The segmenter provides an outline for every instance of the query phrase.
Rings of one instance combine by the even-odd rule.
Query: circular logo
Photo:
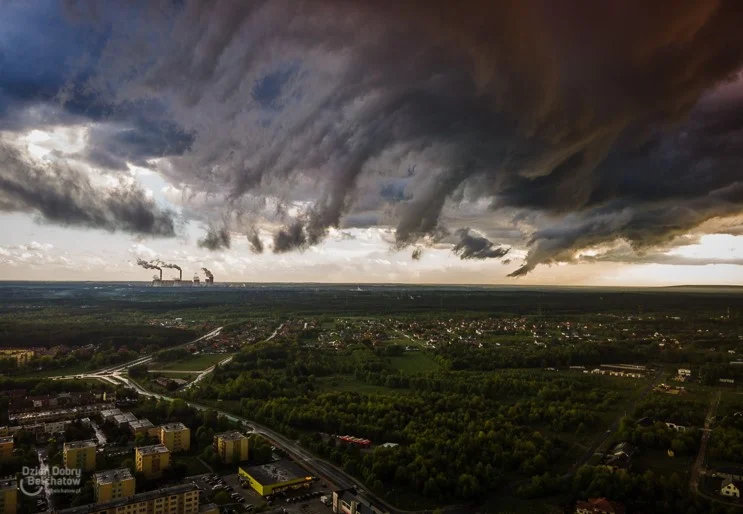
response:
[[[40,485],[29,485],[25,483],[25,478],[20,481],[19,488],[23,494],[33,497],[39,495],[43,491],[43,487]],[[38,488],[34,491],[33,488]]]

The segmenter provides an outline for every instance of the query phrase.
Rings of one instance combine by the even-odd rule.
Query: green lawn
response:
[[[72,375],[85,373],[91,371],[91,369],[88,362],[79,362],[71,366],[53,369],[48,369],[41,371],[35,371],[31,373],[23,374],[24,378],[43,378],[66,375]]]
[[[432,356],[424,352],[407,352],[403,355],[398,357],[390,357],[392,367],[400,371],[404,374],[409,375],[420,373],[434,372],[439,370],[440,366]]]
[[[231,354],[220,353],[218,354],[198,354],[174,361],[165,363],[154,363],[151,369],[183,370],[186,371],[199,371],[204,370],[221,361],[231,356]]]
[[[174,463],[181,463],[186,465],[188,469],[187,472],[187,476],[197,475],[207,473],[211,471],[198,459],[196,455],[184,454],[175,454],[174,457]]]

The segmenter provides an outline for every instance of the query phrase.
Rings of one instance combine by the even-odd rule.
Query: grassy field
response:
[[[24,374],[24,378],[44,378],[63,375],[71,375],[80,374],[91,371],[88,362],[79,362],[72,366],[62,368],[50,369]]]
[[[343,391],[371,394],[405,394],[410,391],[406,389],[395,389],[363,383],[354,379],[353,377],[329,377],[316,380],[319,388],[324,391]]]
[[[404,374],[409,375],[419,373],[434,372],[439,370],[440,366],[432,356],[423,352],[407,352],[402,356],[390,358],[391,366]]]
[[[177,360],[172,362],[162,363],[157,363],[153,364],[153,369],[177,370],[190,371],[202,371],[223,360],[231,356],[231,354],[220,353],[218,354],[200,354]]]

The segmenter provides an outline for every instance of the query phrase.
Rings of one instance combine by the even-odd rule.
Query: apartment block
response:
[[[160,426],[159,436],[161,444],[165,445],[171,452],[175,453],[183,451],[188,451],[190,448],[190,429],[182,423],[171,423]]]
[[[55,514],[197,514],[199,510],[199,488],[193,484],[183,484],[176,486],[150,491],[119,499],[106,503],[96,503],[60,510]]]
[[[85,471],[90,471],[95,470],[96,464],[96,441],[92,440],[87,440],[83,441],[76,441],[63,444],[63,463],[66,468],[76,468]]]
[[[108,470],[94,474],[93,478],[94,490],[96,503],[107,503],[117,499],[130,497],[135,495],[135,479],[128,468],[122,468],[118,469]]]
[[[239,432],[234,431],[221,433],[214,436],[213,444],[215,452],[219,455],[220,460],[224,463],[235,463],[244,461],[248,459],[248,438]]]
[[[158,478],[162,476],[162,472],[170,466],[170,452],[166,446],[161,444],[147,446],[135,448],[135,462],[136,470],[142,473],[148,478]]]
[[[14,440],[12,435],[8,435],[0,437],[0,461],[10,459],[13,455],[14,444]]]
[[[0,514],[16,514],[17,510],[17,497],[18,493],[17,482],[16,478],[5,478],[0,480]]]

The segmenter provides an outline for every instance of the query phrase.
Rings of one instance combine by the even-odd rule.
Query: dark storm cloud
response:
[[[516,274],[524,274],[539,264],[573,259],[577,250],[623,238],[639,249],[662,244],[712,218],[740,214],[741,122],[740,88],[721,96],[715,90],[743,66],[743,32],[739,28],[743,5],[736,1],[613,2],[547,1],[453,3],[443,0],[341,2],[276,0],[236,2],[129,3],[132,16],[121,17],[119,2],[73,5],[75,18],[110,28],[111,34],[88,77],[72,90],[76,114],[81,112],[91,94],[100,105],[135,109],[144,101],[161,106],[172,124],[161,139],[123,137],[103,141],[90,157],[111,167],[151,155],[171,155],[168,179],[196,190],[228,193],[227,211],[245,195],[267,190],[295,193],[300,184],[313,184],[297,195],[306,207],[296,221],[274,236],[275,253],[319,243],[331,227],[352,226],[355,204],[377,206],[362,195],[374,194],[394,210],[397,243],[404,246],[438,231],[445,204],[491,198],[494,217],[499,209],[520,210],[541,220],[533,232],[526,263]],[[362,187],[365,175],[382,172],[397,174],[382,190]],[[474,252],[464,245],[461,254]]]
[[[205,236],[198,241],[198,246],[212,251],[224,249],[229,249],[231,245],[231,239],[230,232],[225,228],[219,228],[209,227]]]
[[[258,254],[264,253],[264,246],[262,240],[261,240],[257,229],[253,226],[248,228],[248,229],[246,234],[251,252]]]
[[[173,237],[176,231],[176,222],[172,213],[161,209],[138,187],[123,184],[113,189],[95,188],[88,176],[63,163],[58,163],[42,166],[25,159],[18,150],[0,143],[0,205],[5,212],[26,212],[38,215],[43,221],[65,225],[164,237]]]
[[[283,253],[297,249],[302,249],[306,248],[307,242],[307,237],[304,230],[303,224],[299,221],[295,221],[290,225],[280,230],[274,235],[273,246],[273,253]]]
[[[501,258],[510,252],[510,248],[500,247],[495,247],[493,243],[484,237],[473,234],[469,228],[464,228],[456,231],[456,236],[459,236],[459,241],[454,247],[452,251],[464,260],[471,259],[479,259],[477,260],[496,258]]]

